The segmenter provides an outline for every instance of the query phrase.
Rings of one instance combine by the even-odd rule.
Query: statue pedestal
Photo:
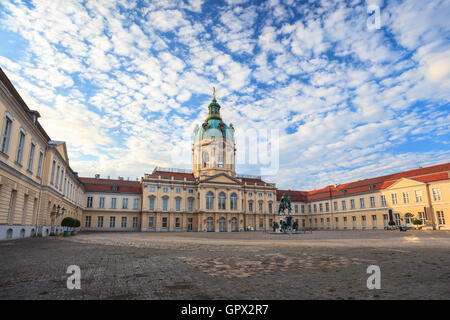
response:
[[[293,228],[294,226],[294,221],[292,216],[290,215],[278,215],[277,218],[277,222],[279,226],[279,228],[274,232],[279,233],[290,233],[295,232],[297,231]]]

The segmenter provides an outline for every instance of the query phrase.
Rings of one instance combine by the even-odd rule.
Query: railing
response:
[[[254,179],[261,180],[261,176],[256,175],[252,175],[240,174],[241,175],[237,175],[237,179],[238,178]]]
[[[181,173],[192,174],[192,170],[187,169],[171,168],[159,167],[155,167],[154,171],[168,172],[173,173]]]

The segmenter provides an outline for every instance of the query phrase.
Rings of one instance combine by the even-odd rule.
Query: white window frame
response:
[[[42,177],[42,173],[44,157],[44,153],[41,149],[39,152],[38,165],[36,177],[40,178]]]
[[[27,135],[24,129],[22,128],[20,128],[19,133],[17,144],[16,157],[15,162],[20,165],[22,166],[23,159],[23,155],[25,151],[26,141],[26,135]],[[23,135],[23,143],[21,143],[21,138]]]
[[[34,161],[37,144],[32,140],[30,143],[30,147],[28,159],[27,170],[32,173],[33,171],[34,165]]]
[[[14,118],[7,112],[6,111],[4,118],[1,135],[1,141],[0,139],[1,144],[0,148],[0,152],[9,156],[10,144],[13,130],[14,126]],[[7,120],[11,121],[11,125],[8,129],[8,132],[5,132]],[[5,141],[5,137],[6,135],[6,139]]]

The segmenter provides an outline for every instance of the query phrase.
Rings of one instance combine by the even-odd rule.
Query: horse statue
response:
[[[285,194],[283,194],[280,200],[280,203],[278,211],[278,215],[280,215],[281,211],[284,215],[286,208],[288,211],[289,216],[290,214],[292,209],[291,206],[291,198],[288,196],[287,198]]]

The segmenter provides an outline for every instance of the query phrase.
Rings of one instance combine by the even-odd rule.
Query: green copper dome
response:
[[[222,120],[220,113],[220,106],[217,102],[214,95],[213,99],[208,107],[209,113],[205,121],[201,126],[197,126],[194,130],[195,138],[195,142],[203,139],[207,139],[221,135],[223,139],[228,140],[234,142],[234,129],[232,125],[226,125]]]

